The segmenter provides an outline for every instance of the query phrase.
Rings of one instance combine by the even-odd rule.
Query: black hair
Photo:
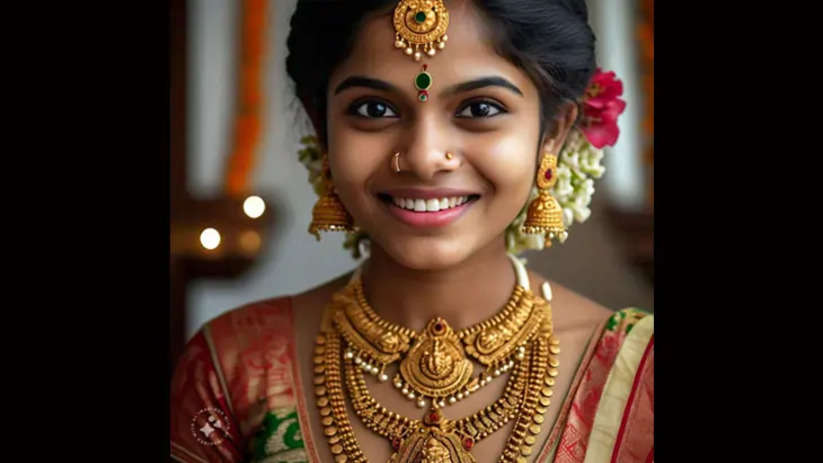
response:
[[[541,105],[541,135],[547,128],[546,122],[552,120],[561,103],[569,100],[576,101],[582,96],[595,69],[594,35],[588,23],[588,11],[584,0],[472,0],[488,24],[497,53],[525,71],[538,88]],[[364,22],[375,15],[392,12],[398,0],[299,0],[291,21],[291,28],[287,42],[289,52],[286,62],[287,73],[294,82],[296,95],[302,103],[314,125],[322,144],[326,146],[326,94],[330,75],[350,52]]]

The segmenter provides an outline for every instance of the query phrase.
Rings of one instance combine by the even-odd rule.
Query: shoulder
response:
[[[205,323],[200,330],[213,344],[223,344],[229,340],[234,343],[241,341],[248,342],[259,336],[271,337],[279,334],[283,337],[290,337],[301,320],[319,315],[333,293],[345,285],[350,277],[350,273],[341,276],[297,294],[279,296],[250,302],[231,309]]]
[[[533,291],[542,295],[541,285],[548,281],[552,296],[551,305],[555,329],[559,331],[586,329],[590,329],[608,319],[616,312],[554,281],[548,279],[537,273],[529,271],[530,281]]]
[[[349,282],[352,272],[348,272],[333,279],[318,285],[307,290],[292,297],[292,303],[301,317],[307,312],[320,312],[326,304],[331,298],[333,294],[343,288]]]

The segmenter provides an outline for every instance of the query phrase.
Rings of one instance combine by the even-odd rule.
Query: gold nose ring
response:
[[[399,160],[400,152],[396,152],[393,156],[393,166],[395,173],[399,173],[400,171]]]
[[[452,153],[447,151],[445,154],[445,158],[448,160],[451,160],[453,158],[453,154]]]

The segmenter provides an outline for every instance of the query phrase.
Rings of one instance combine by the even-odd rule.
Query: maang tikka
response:
[[[314,235],[319,242],[320,236],[319,231],[353,231],[353,219],[342,203],[339,197],[334,190],[334,186],[331,179],[331,174],[327,155],[323,159],[322,175],[324,180],[325,192],[318,200],[313,208],[312,215],[312,221],[308,228],[308,232]]]
[[[545,247],[550,247],[552,239],[556,237],[562,242],[568,237],[563,222],[563,211],[557,201],[549,192],[557,181],[557,158],[555,154],[545,153],[539,167],[536,181],[538,189],[538,197],[533,200],[528,208],[526,218],[522,226],[523,233],[530,234],[544,234],[546,239]]]
[[[401,0],[396,7],[393,16],[393,23],[395,31],[395,47],[403,50],[405,54],[412,57],[416,61],[420,61],[423,57],[424,53],[430,57],[434,57],[438,50],[444,49],[448,38],[446,32],[449,22],[449,15],[442,0]]]

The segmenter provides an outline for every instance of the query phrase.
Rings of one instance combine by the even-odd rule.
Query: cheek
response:
[[[346,206],[356,218],[359,214],[360,210],[367,204],[366,199],[369,194],[368,187],[372,177],[388,164],[390,156],[388,152],[390,141],[377,134],[363,134],[341,126],[335,130],[329,140],[329,146],[334,147],[329,153],[329,160],[336,190]]]
[[[521,135],[502,136],[498,135],[482,141],[478,140],[476,155],[471,161],[478,173],[486,179],[493,190],[494,204],[524,203],[534,181],[533,177],[536,170],[535,147],[535,137]],[[512,207],[518,208],[523,204],[518,204]]]

